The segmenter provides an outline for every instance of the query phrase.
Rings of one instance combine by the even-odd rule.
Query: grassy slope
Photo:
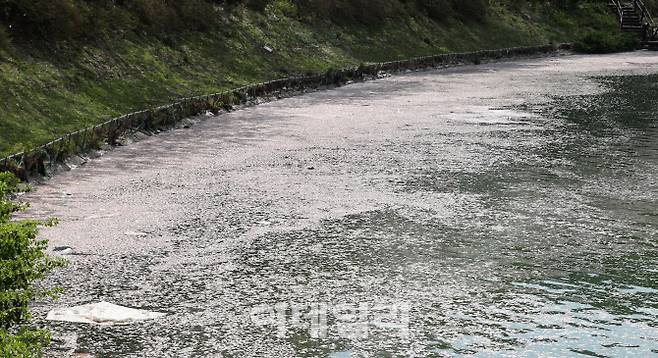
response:
[[[124,113],[170,102],[176,97],[210,93],[252,82],[281,77],[293,73],[325,70],[329,68],[446,52],[540,44],[550,41],[570,41],[592,21],[589,15],[567,16],[550,8],[537,7],[514,13],[502,7],[494,9],[487,23],[467,25],[457,21],[437,23],[421,15],[374,28],[356,25],[340,27],[330,22],[297,20],[298,14],[281,0],[262,14],[241,10],[223,19],[223,26],[211,33],[188,33],[163,41],[155,38],[135,37],[86,47],[60,45],[48,49],[23,46],[16,48],[13,54],[0,53],[0,155],[16,152],[48,141],[58,136]],[[276,50],[271,54],[262,49],[266,43]],[[599,15],[604,22],[615,21],[611,16]]]

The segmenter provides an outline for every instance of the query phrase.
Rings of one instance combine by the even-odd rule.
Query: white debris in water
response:
[[[60,253],[62,255],[71,255],[75,254],[75,251],[71,248],[67,248],[58,253]]]
[[[82,323],[108,325],[115,324],[123,324],[159,318],[167,314],[157,312],[153,312],[125,307],[106,302],[100,302],[98,303],[90,304],[68,308],[52,309],[45,318],[50,321],[57,321]]]
[[[76,254],[75,250],[72,248],[68,246],[61,246],[59,247],[55,247],[53,251],[61,255],[72,255]]]

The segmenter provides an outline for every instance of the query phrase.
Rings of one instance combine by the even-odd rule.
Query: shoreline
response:
[[[26,182],[39,182],[52,177],[59,173],[84,164],[116,146],[128,145],[144,138],[173,128],[190,127],[201,116],[219,116],[233,111],[303,94],[340,87],[354,83],[374,80],[401,73],[437,70],[467,65],[473,65],[520,60],[527,58],[538,58],[571,53],[572,44],[550,44],[543,46],[510,48],[462,53],[445,54],[390,62],[369,64],[354,68],[331,70],[323,74],[285,78],[241,87],[236,89],[204,96],[199,96],[182,99],[174,103],[117,117],[100,124],[73,132],[31,150],[0,158],[0,171],[10,171]]]

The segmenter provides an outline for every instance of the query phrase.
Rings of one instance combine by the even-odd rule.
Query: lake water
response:
[[[414,73],[291,98],[206,120],[189,129],[170,131],[112,151],[80,168],[60,175],[28,195],[34,216],[59,216],[61,225],[42,231],[52,246],[69,245],[85,255],[69,256],[70,265],[49,280],[65,289],[60,300],[35,303],[35,323],[53,329],[56,339],[51,355],[86,353],[100,357],[436,357],[470,355],[487,357],[520,356],[657,356],[658,352],[658,55],[645,51],[601,56],[563,56]],[[169,314],[162,319],[128,325],[96,326],[42,321],[49,308],[102,301]]]

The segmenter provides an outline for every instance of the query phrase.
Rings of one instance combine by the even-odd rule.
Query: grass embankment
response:
[[[357,8],[319,9],[314,15],[307,7],[323,3],[312,0],[300,1],[275,0],[271,2],[254,1],[246,6],[211,5],[203,16],[190,20],[195,26],[181,26],[180,30],[152,29],[165,24],[155,21],[142,28],[133,23],[145,20],[142,16],[132,20],[121,13],[109,18],[123,21],[115,27],[128,26],[126,31],[111,31],[112,23],[89,25],[102,33],[94,35],[59,33],[38,22],[34,34],[26,35],[28,24],[13,19],[20,32],[9,34],[15,39],[0,41],[0,156],[20,151],[46,142],[64,134],[125,113],[167,103],[178,97],[212,93],[250,83],[301,73],[320,71],[367,62],[385,61],[439,53],[542,44],[552,41],[573,41],[592,29],[607,31],[616,29],[615,17],[603,5],[578,2],[567,10],[547,2],[493,1],[454,1],[449,12],[432,13],[431,8],[422,8],[393,0],[377,0],[383,4],[394,3],[404,8],[375,8],[381,13],[354,14]],[[344,0],[332,4],[375,3]],[[52,34],[53,38],[46,41],[34,40]],[[62,31],[75,31],[75,23]],[[76,0],[57,0],[61,2],[74,4]],[[267,45],[275,49],[271,53],[263,48]],[[158,3],[153,1],[142,0],[134,3]],[[447,4],[449,0],[434,2]]]

